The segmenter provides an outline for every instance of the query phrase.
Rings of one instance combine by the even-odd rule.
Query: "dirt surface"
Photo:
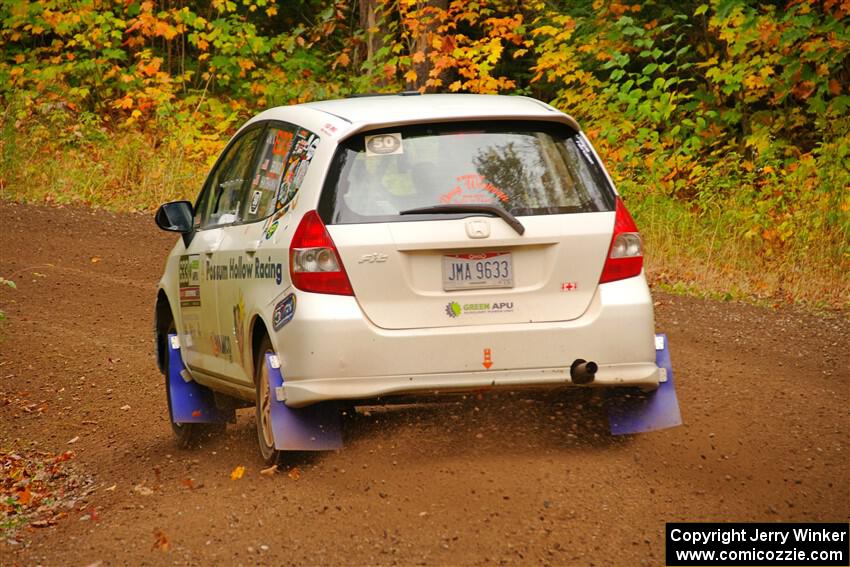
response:
[[[629,437],[611,437],[597,396],[582,392],[562,393],[535,400],[521,393],[472,397],[449,404],[362,411],[345,424],[345,448],[340,452],[292,456],[275,476],[262,476],[251,409],[239,410],[237,423],[192,451],[177,449],[167,421],[164,388],[153,358],[152,321],[155,285],[174,237],[157,231],[150,215],[117,215],[78,209],[48,209],[0,202],[0,276],[15,280],[18,290],[0,289],[0,306],[10,318],[0,325],[0,448],[76,454],[66,465],[92,482],[54,526],[21,529],[18,541],[0,541],[1,565],[323,564],[438,565],[534,564],[567,565],[663,565],[665,521],[849,521],[850,513],[850,444],[847,433],[850,402],[850,326],[845,319],[816,316],[792,309],[772,310],[656,294],[658,329],[668,333],[684,426]],[[237,466],[246,467],[242,479],[230,479]]]

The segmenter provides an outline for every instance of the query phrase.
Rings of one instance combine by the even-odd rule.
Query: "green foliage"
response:
[[[703,4],[655,2],[639,4],[595,3],[593,12],[580,14],[568,8],[539,15],[532,32],[539,53],[535,80],[546,85],[538,93],[578,117],[588,128],[649,240],[649,248],[664,251],[652,259],[662,281],[672,272],[677,279],[728,289],[733,278],[751,295],[778,295],[842,306],[850,305],[850,114],[847,110],[850,92],[850,21],[848,4],[788,2],[783,8],[727,0]],[[660,218],[665,230],[655,227]]]
[[[539,97],[577,117],[585,125],[644,230],[659,280],[718,288],[753,295],[784,295],[817,303],[828,293],[834,306],[850,303],[850,51],[850,2],[846,0],[757,2],[753,0],[650,1],[631,4],[593,0],[557,2],[498,0],[385,0],[333,1],[215,0],[189,5],[158,0],[0,0],[0,133],[0,195],[59,203],[80,203],[121,209],[146,209],[165,199],[194,194],[204,172],[231,132],[244,118],[265,107],[344,96],[352,92],[403,90],[523,94]]]

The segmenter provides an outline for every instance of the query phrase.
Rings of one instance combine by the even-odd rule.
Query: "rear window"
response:
[[[402,211],[429,206],[451,204],[484,204],[501,206],[516,216],[522,216],[610,211],[614,209],[614,194],[601,168],[584,139],[566,126],[535,123],[496,123],[491,122],[400,127],[363,133],[346,140],[337,151],[323,191],[319,211],[326,224],[340,224],[435,219],[434,215],[399,215]],[[449,217],[470,213],[443,213]]]

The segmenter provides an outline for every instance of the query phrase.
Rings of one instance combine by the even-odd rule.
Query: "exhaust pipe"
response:
[[[598,370],[598,365],[592,361],[586,361],[582,359],[576,359],[572,364],[570,368],[570,376],[573,383],[579,385],[591,384],[595,379],[595,375]]]

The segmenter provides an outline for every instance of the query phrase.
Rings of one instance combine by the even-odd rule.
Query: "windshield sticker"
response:
[[[282,174],[285,162],[282,160],[275,160],[271,165],[269,172],[270,176],[278,177]]]
[[[296,182],[296,174],[300,164],[299,162],[298,164],[290,165],[284,178],[282,183],[276,208],[282,209],[290,203],[297,192],[298,188],[298,184]]]
[[[508,313],[513,312],[514,308],[513,302],[497,302],[467,303],[462,305],[455,301],[447,303],[445,310],[446,314],[452,318],[457,318],[463,315]]]
[[[306,150],[306,159],[307,161],[311,160],[314,155],[319,143],[319,138],[315,135],[311,135],[308,141],[308,146]]]
[[[293,137],[292,133],[284,130],[276,130],[274,134],[272,154],[276,156],[283,156],[284,158],[288,155]]]
[[[257,174],[252,182],[252,187],[258,187],[262,190],[273,191],[277,188],[277,183],[278,181],[275,175],[269,174],[263,177],[259,172]]]
[[[310,162],[318,146],[320,139],[319,137],[305,130],[300,130],[289,158],[278,195],[277,201],[275,206],[276,210],[288,211],[295,203],[295,197],[307,173]]]
[[[293,184],[296,187],[300,187],[303,180],[306,175],[309,163],[308,159],[300,162],[296,168]]]
[[[180,304],[182,308],[191,307],[201,307],[200,285],[200,255],[185,255],[180,257],[178,267],[179,292]]]
[[[369,136],[365,136],[365,147],[367,156],[391,155],[399,154],[403,154],[402,138],[401,133],[389,133]]]
[[[595,163],[592,153],[590,149],[587,145],[582,137],[577,134],[573,139],[576,145],[584,155],[590,163]]]
[[[249,212],[251,215],[256,214],[259,207],[262,195],[261,191],[258,190],[253,192]]]
[[[493,204],[499,202],[506,202],[510,199],[504,192],[488,181],[484,176],[476,174],[469,174],[456,177],[457,185],[450,191],[440,196],[440,202],[447,204]]]
[[[296,296],[293,294],[289,294],[286,298],[279,302],[275,307],[273,313],[273,327],[275,331],[279,330],[289,322],[294,317],[296,305]]]

